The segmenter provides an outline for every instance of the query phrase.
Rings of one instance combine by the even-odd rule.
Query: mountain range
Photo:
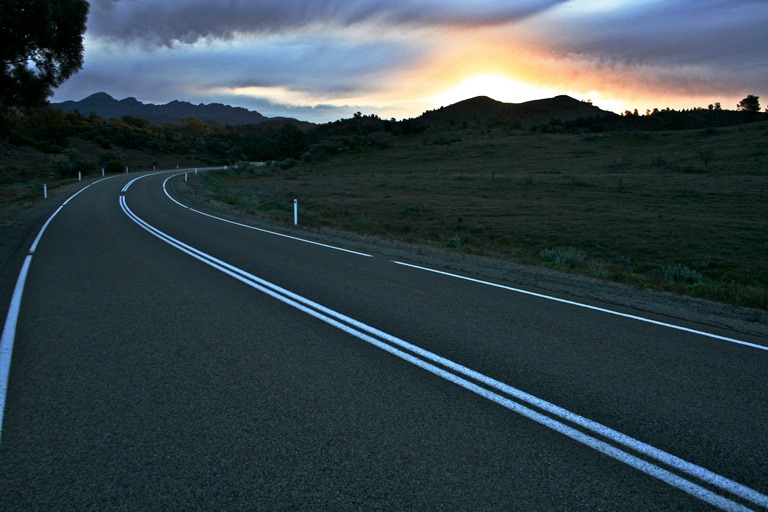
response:
[[[78,111],[84,115],[94,112],[105,118],[130,116],[145,119],[154,123],[175,123],[186,118],[193,117],[205,121],[212,121],[222,124],[235,125],[254,124],[274,119],[285,119],[283,118],[268,118],[258,112],[216,103],[195,105],[184,101],[173,101],[163,105],[145,104],[132,97],[118,100],[106,93],[99,92],[79,101],[68,101],[52,104],[65,112]]]

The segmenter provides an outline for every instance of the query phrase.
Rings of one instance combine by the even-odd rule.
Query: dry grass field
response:
[[[363,148],[316,163],[300,163],[286,170],[276,166],[202,175],[191,183],[198,194],[226,203],[244,213],[287,223],[292,222],[294,197],[300,201],[300,225],[341,229],[530,264],[544,265],[644,287],[667,290],[755,308],[768,309],[768,123],[763,122],[733,127],[690,131],[650,132],[615,132],[585,135],[532,133],[524,130],[460,129],[397,139],[390,148]]]

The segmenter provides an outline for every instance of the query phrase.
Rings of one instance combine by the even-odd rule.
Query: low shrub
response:
[[[540,252],[539,255],[542,260],[553,263],[557,266],[564,267],[572,267],[578,264],[582,264],[586,261],[587,257],[586,253],[579,249],[572,247],[559,247],[552,249],[545,249]]]
[[[125,164],[119,160],[110,160],[105,163],[104,168],[106,173],[114,174],[121,173],[125,172]]]
[[[682,282],[692,284],[700,284],[703,280],[703,276],[701,273],[681,264],[674,265],[665,267],[663,268],[662,273],[664,279],[669,282]]]

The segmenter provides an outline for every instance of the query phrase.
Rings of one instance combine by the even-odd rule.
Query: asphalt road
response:
[[[172,201],[162,186],[171,173],[143,176],[121,176],[97,182],[69,201],[52,220],[33,252],[17,322],[0,445],[0,510],[649,510],[768,509],[768,340],[719,332],[700,325],[660,325],[598,309],[606,306],[569,297],[542,297],[499,283],[470,280],[424,268],[417,255],[398,262],[374,252],[361,255],[208,217]]]

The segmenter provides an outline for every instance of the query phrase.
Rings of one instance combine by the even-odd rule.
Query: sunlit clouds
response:
[[[131,95],[144,102],[163,103],[176,99],[202,103],[220,102],[250,108],[271,117],[286,116],[320,122],[346,117],[357,111],[398,118],[415,117],[428,110],[480,95],[514,103],[566,94],[612,111],[704,107],[716,101],[731,109],[747,94],[767,95],[768,73],[765,28],[768,17],[768,3],[759,1],[707,0],[693,4],[680,1],[491,1],[465,2],[445,0],[328,2],[310,1],[222,1],[94,0],[89,18],[84,69],[57,91],[54,100],[79,99],[102,90],[120,99]]]

